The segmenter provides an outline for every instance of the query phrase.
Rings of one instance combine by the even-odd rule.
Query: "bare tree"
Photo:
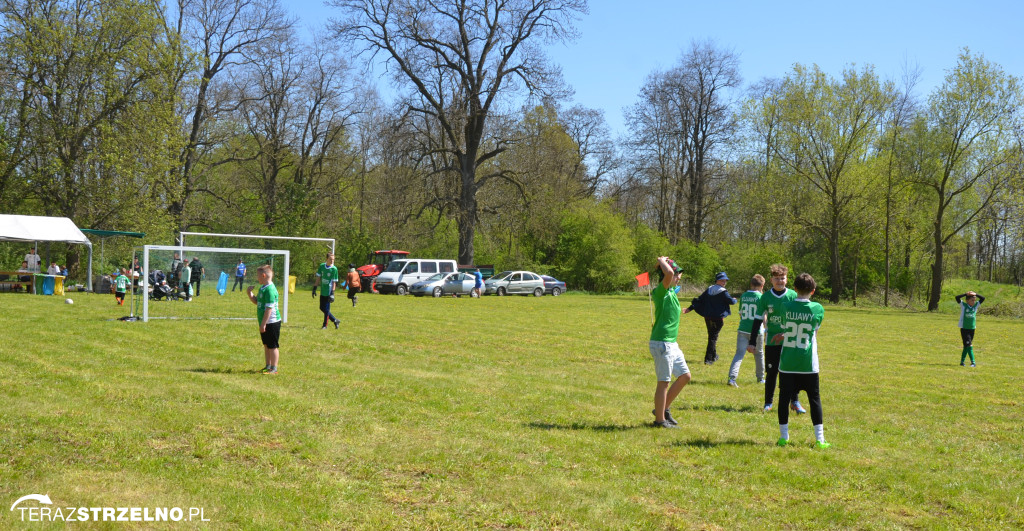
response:
[[[460,176],[456,199],[460,263],[472,263],[474,256],[473,241],[478,214],[477,192],[493,179],[512,179],[499,165],[492,165],[483,176],[477,170],[507,149],[507,140],[493,135],[488,119],[517,92],[548,93],[557,88],[557,71],[548,65],[538,44],[542,42],[563,41],[574,37],[573,21],[588,9],[585,0],[333,0],[331,4],[339,8],[344,16],[331,26],[343,40],[354,45],[371,60],[382,53],[399,83],[410,88],[419,98],[409,100],[409,110],[437,123],[442,139],[432,147],[433,151],[449,153],[450,162],[438,169]]]
[[[222,73],[246,62],[245,52],[291,27],[292,23],[285,15],[277,0],[178,0],[176,14],[178,18],[173,23],[181,43],[195,52],[198,67],[180,80],[180,110],[185,120],[186,140],[173,173],[173,189],[168,190],[169,202],[168,209],[179,230],[186,230],[193,224],[188,211],[189,202],[196,193],[216,194],[204,183],[205,171],[214,165],[201,166],[212,151],[222,145],[226,138],[218,137],[214,124],[218,118],[235,110],[238,102],[226,97],[231,91],[216,89]]]

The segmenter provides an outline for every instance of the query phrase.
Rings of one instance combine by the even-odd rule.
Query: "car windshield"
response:
[[[509,271],[505,271],[498,274],[497,274],[490,279],[488,280],[503,280],[510,276],[513,272]]]
[[[393,261],[387,267],[384,272],[400,272],[406,264],[406,261]]]
[[[447,274],[443,273],[439,273],[431,276],[426,279],[428,282],[441,280]]]

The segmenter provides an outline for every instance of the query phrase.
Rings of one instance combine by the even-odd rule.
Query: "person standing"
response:
[[[181,264],[178,284],[180,289],[184,292],[185,300],[190,302],[192,297],[190,280],[191,276],[191,270],[189,260],[184,260]]]
[[[60,269],[59,265],[55,262],[51,262],[48,268],[47,273],[48,275],[55,276],[60,275]]]
[[[27,255],[26,253],[24,260],[27,264],[28,268],[31,273],[41,273],[41,257],[37,253],[34,246]]]
[[[133,261],[132,270],[132,274],[131,274],[133,286],[133,292],[137,293],[141,277],[143,273],[141,265],[138,258],[136,256]]]
[[[750,289],[741,295],[739,305],[740,321],[738,330],[736,351],[730,367],[729,378],[727,384],[734,387],[738,387],[736,380],[739,374],[741,364],[748,347],[752,342],[756,345],[755,354],[756,381],[761,384],[765,383],[764,359],[764,339],[763,328],[759,328],[757,336],[752,336],[750,330],[757,312],[757,305],[763,293],[765,281],[764,276],[755,273],[750,282]]]
[[[724,318],[731,314],[729,307],[738,301],[727,292],[725,287],[729,279],[725,272],[721,272],[716,275],[715,283],[710,286],[687,307],[683,313],[687,313],[699,308],[698,314],[704,316],[708,339],[704,361],[705,365],[711,365],[718,360],[717,349],[717,340],[720,332],[724,325]]]
[[[200,294],[201,281],[205,276],[205,270],[201,262],[198,257],[194,257],[190,265],[191,267],[191,282],[194,296],[198,297]]]
[[[784,302],[780,317],[784,332],[772,337],[772,343],[780,343],[782,347],[779,365],[780,403],[795,402],[800,390],[806,391],[810,406],[811,418],[816,440],[816,446],[823,450],[831,447],[824,437],[822,408],[820,394],[818,351],[816,337],[824,317],[824,309],[820,304],[809,300],[816,288],[816,282],[810,274],[802,273],[795,278],[796,298],[792,301]],[[780,406],[778,413],[780,436],[777,442],[778,446],[787,446],[790,440],[788,426],[789,409]]]
[[[117,300],[118,304],[123,306],[126,292],[130,283],[130,281],[126,274],[128,270],[122,269],[114,280],[115,288],[115,299]]]
[[[782,327],[782,320],[784,309],[784,304],[793,300],[797,297],[797,292],[787,288],[788,276],[788,268],[781,264],[772,264],[770,268],[770,281],[773,287],[759,299],[756,314],[749,333],[752,338],[759,332],[761,325],[765,324],[765,336],[769,343],[765,345],[765,359],[766,379],[764,397],[764,412],[770,412],[773,408],[774,396],[779,370],[779,363],[783,344],[771,340],[785,331]],[[807,412],[795,398],[790,404],[791,409],[800,414]],[[755,344],[748,344],[747,351],[752,354],[755,350]]]
[[[257,306],[257,316],[261,340],[264,346],[266,366],[260,372],[265,375],[276,375],[279,361],[279,341],[282,318],[278,306],[279,295],[276,286],[272,283],[273,271],[269,264],[257,268],[257,279],[261,286],[257,295],[253,295],[253,286],[248,287],[247,294],[251,302]]]
[[[348,290],[347,296],[352,302],[352,307],[355,307],[357,302],[358,296],[361,286],[359,273],[357,272],[355,264],[350,263],[346,279]]]
[[[973,340],[976,328],[976,317],[979,306],[985,301],[984,297],[972,291],[969,291],[963,294],[955,296],[955,300],[961,308],[959,324],[963,346],[960,363],[961,367],[965,365],[965,358],[969,355],[971,363],[970,367],[976,366],[973,348]]]
[[[475,294],[476,298],[480,298],[482,295],[482,289],[484,285],[483,278],[479,268],[476,268],[473,273],[474,279],[474,287],[472,291]]]
[[[669,257],[659,257],[657,262],[660,279],[651,296],[655,315],[649,342],[649,349],[655,365],[657,382],[654,398],[654,427],[663,428],[677,428],[678,424],[670,413],[671,405],[680,392],[689,382],[691,378],[684,356],[677,343],[678,329],[681,312],[678,299],[673,289],[681,277],[681,270]],[[672,380],[673,375],[677,378],[673,384]]]
[[[334,293],[335,287],[339,278],[339,273],[336,266],[334,265],[335,257],[333,253],[328,253],[325,262],[320,264],[316,275],[320,280],[320,310],[324,315],[321,329],[326,329],[328,321],[332,322],[337,330],[339,326],[340,320],[333,316],[331,312],[331,305],[334,301]]]
[[[183,263],[178,252],[174,252],[168,275],[168,281],[173,285],[178,285]]]
[[[238,287],[240,292],[243,291],[243,283],[246,272],[246,266],[241,258],[236,267],[235,274],[235,278],[234,282],[232,286],[232,292],[234,292],[236,284]]]

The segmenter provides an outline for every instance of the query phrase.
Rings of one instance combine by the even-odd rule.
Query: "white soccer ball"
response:
[[[65,298],[65,304],[73,304],[73,300],[71,298],[67,298],[66,300]]]

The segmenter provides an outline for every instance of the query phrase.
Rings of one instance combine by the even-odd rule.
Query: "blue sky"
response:
[[[564,77],[575,90],[575,103],[603,110],[613,133],[625,134],[622,110],[634,103],[645,77],[655,69],[671,67],[692,40],[712,39],[719,47],[730,48],[740,56],[740,70],[746,86],[764,77],[781,77],[796,63],[815,64],[837,76],[846,64],[872,64],[881,78],[899,79],[905,62],[923,70],[917,91],[923,97],[940,85],[946,70],[955,66],[959,50],[965,46],[1000,65],[1012,75],[1024,78],[1024,32],[1019,28],[1024,17],[1024,2],[1017,0],[966,2],[937,1],[863,0],[859,2],[722,0],[718,1],[633,1],[591,0],[590,13],[576,24],[581,38],[569,44],[549,46],[549,57],[562,66]],[[286,3],[304,26],[314,27],[335,14],[319,0],[303,0]]]

